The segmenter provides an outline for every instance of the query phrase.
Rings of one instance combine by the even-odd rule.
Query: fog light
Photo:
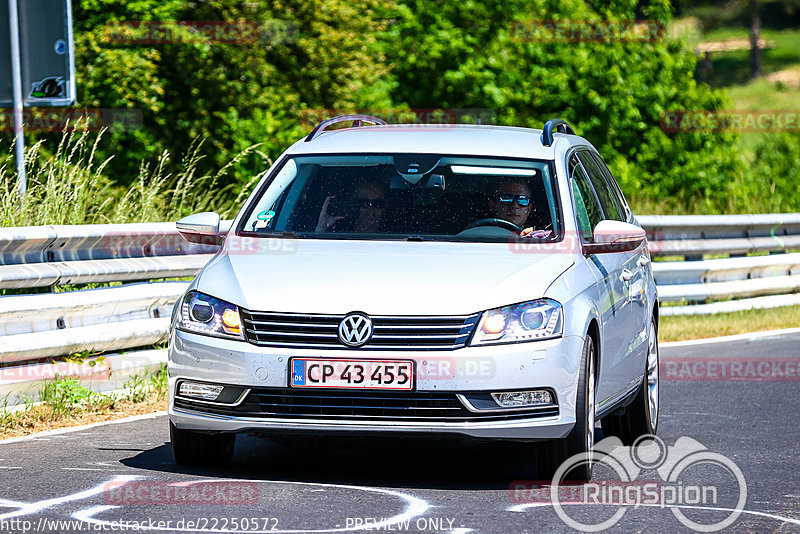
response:
[[[553,396],[548,390],[534,390],[532,391],[509,392],[497,393],[492,393],[492,397],[499,406],[508,408],[515,407],[534,406],[538,405],[553,404]]]
[[[205,384],[190,382],[182,382],[179,389],[179,395],[187,397],[191,397],[206,400],[214,400],[219,396],[223,389],[223,386]]]

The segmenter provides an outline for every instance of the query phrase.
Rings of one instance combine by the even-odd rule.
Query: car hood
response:
[[[542,297],[551,283],[574,264],[574,255],[562,252],[532,253],[515,251],[506,243],[394,242],[381,241],[272,239],[261,242],[262,250],[256,253],[233,250],[228,244],[203,270],[196,281],[198,290],[251,310],[297,313],[319,313],[342,314],[357,310],[373,315],[429,315],[466,314]]]

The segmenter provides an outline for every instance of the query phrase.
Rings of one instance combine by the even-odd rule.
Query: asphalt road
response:
[[[596,467],[594,493],[573,499],[562,506],[563,519],[545,495],[518,481],[537,477],[524,459],[525,448],[428,442],[391,444],[363,439],[355,442],[278,444],[256,438],[239,437],[234,462],[227,470],[182,469],[173,464],[169,450],[167,418],[162,416],[19,441],[0,442],[0,532],[134,531],[135,526],[155,532],[238,531],[340,532],[350,530],[373,532],[571,532],[570,520],[593,526],[621,515],[609,530],[619,532],[691,532],[689,520],[704,525],[726,520],[734,510],[742,510],[726,531],[800,532],[800,475],[798,471],[800,394],[797,379],[799,333],[753,340],[662,348],[662,408],[659,435],[670,448],[667,458],[684,459],[693,446],[709,462],[692,464],[675,479],[648,468],[628,478],[635,481],[624,486],[607,466]],[[612,498],[602,498],[602,489],[621,486],[643,490],[648,483],[663,496],[656,501],[629,499],[624,507]],[[649,448],[634,460],[643,466],[658,464],[658,448]],[[738,507],[743,488],[734,476],[739,469],[746,485],[746,500]],[[699,501],[689,488],[699,488],[704,498]],[[368,519],[372,530],[362,528]]]

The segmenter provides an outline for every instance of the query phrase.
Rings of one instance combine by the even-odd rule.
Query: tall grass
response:
[[[9,156],[0,159],[0,226],[14,226],[171,221],[192,213],[203,211],[218,211],[223,218],[233,216],[255,183],[263,176],[263,172],[254,176],[246,185],[224,184],[224,178],[237,162],[255,150],[258,145],[247,148],[214,174],[198,176],[197,171],[203,141],[194,142],[182,157],[177,172],[168,172],[173,156],[166,151],[154,162],[142,162],[137,177],[129,188],[122,187],[103,173],[110,159],[98,162],[97,148],[102,139],[102,133],[90,133],[85,128],[65,132],[54,154],[46,154],[41,140],[25,150],[28,189],[24,199],[20,199],[16,175]],[[11,145],[7,153],[14,152]]]

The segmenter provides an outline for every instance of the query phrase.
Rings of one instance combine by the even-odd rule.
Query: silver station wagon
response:
[[[597,150],[561,119],[550,120],[542,130],[480,125],[389,125],[374,116],[352,115],[328,119],[285,151],[263,178],[227,230],[216,213],[197,213],[176,223],[188,241],[219,243],[221,248],[190,285],[173,312],[169,349],[169,415],[173,455],[178,464],[217,465],[231,460],[237,432],[279,438],[301,434],[324,435],[444,436],[522,442],[540,476],[551,475],[566,457],[593,450],[596,424],[625,443],[656,432],[659,403],[658,360],[658,304],[645,235]],[[584,465],[569,473],[570,478],[589,479],[592,467]]]

